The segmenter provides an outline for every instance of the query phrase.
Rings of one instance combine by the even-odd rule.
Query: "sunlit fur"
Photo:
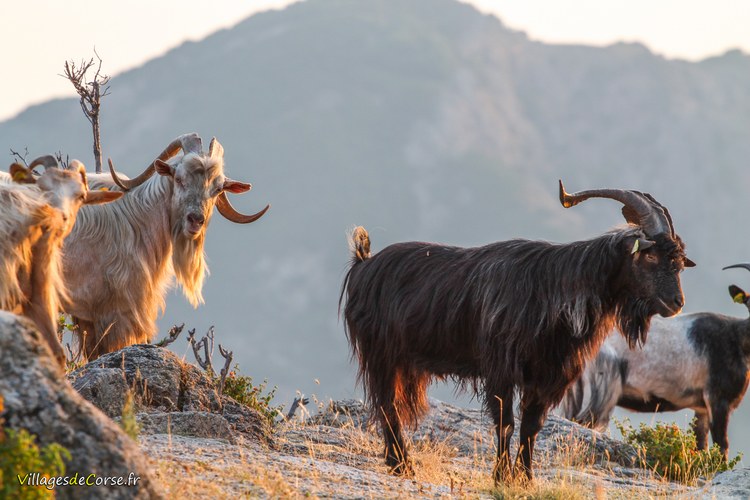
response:
[[[80,329],[86,331],[86,354],[91,359],[126,346],[150,341],[156,333],[156,319],[165,308],[165,296],[175,277],[188,301],[195,307],[203,302],[202,287],[208,271],[204,251],[205,232],[213,210],[216,190],[224,183],[223,157],[212,158],[205,154],[188,153],[169,162],[184,182],[185,189],[178,188],[173,177],[156,174],[141,185],[127,192],[123,198],[112,204],[82,209],[73,232],[65,241],[65,276],[70,284],[71,298],[65,309],[79,321]],[[186,215],[191,209],[203,213],[205,221],[198,234],[190,235],[186,233]],[[112,181],[91,175],[91,185],[117,189]]]
[[[23,314],[33,320],[59,360],[64,360],[64,354],[57,337],[57,313],[68,296],[62,273],[62,247],[64,239],[72,228],[78,211],[88,190],[80,171],[51,169],[43,173],[35,185],[19,185],[0,182],[0,203],[4,208],[4,214],[0,221],[0,305],[3,309]]]
[[[352,234],[353,260],[342,286],[340,304],[346,296],[344,315],[347,334],[354,355],[359,361],[359,376],[374,417],[380,422],[386,445],[386,462],[396,474],[411,472],[400,423],[416,424],[427,409],[426,388],[431,379],[448,377],[476,389],[493,418],[499,437],[496,479],[507,474],[509,441],[513,431],[513,399],[516,389],[521,393],[522,422],[520,459],[529,478],[534,440],[549,408],[556,405],[615,324],[625,328],[630,341],[644,340],[651,316],[657,312],[656,298],[682,297],[678,274],[682,266],[668,267],[662,279],[660,267],[652,271],[632,249],[635,239],[646,237],[637,226],[627,226],[590,240],[564,244],[522,240],[505,241],[475,248],[461,248],[421,242],[397,243],[370,257],[368,234],[360,227]],[[671,243],[652,247],[651,252],[662,252],[661,257],[682,246]]]

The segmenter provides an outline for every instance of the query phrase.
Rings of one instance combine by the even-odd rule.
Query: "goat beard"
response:
[[[204,302],[202,295],[202,288],[205,277],[208,273],[204,250],[204,245],[206,229],[205,225],[196,238],[186,237],[180,225],[174,225],[172,232],[172,241],[173,245],[172,260],[173,269],[177,280],[181,286],[184,294],[193,307],[196,307]]]
[[[646,341],[652,315],[651,308],[648,302],[637,299],[630,299],[618,308],[616,323],[618,328],[627,341],[630,349],[634,349],[637,346],[642,347]]]

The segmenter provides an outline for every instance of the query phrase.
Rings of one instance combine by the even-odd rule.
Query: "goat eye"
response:
[[[651,253],[645,253],[644,256],[645,260],[650,263],[655,263],[658,261],[658,257],[655,254]]]
[[[183,184],[183,182],[181,178],[179,177],[175,177],[175,182],[178,186],[182,186]]]

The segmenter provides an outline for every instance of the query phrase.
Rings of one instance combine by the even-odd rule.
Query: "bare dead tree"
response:
[[[73,85],[80,98],[80,103],[83,113],[92,126],[94,143],[93,150],[95,161],[96,173],[102,173],[102,154],[100,134],[100,108],[101,98],[109,94],[109,85],[110,77],[101,73],[102,60],[94,49],[98,65],[92,57],[88,62],[83,61],[78,65],[72,61],[66,61],[64,67],[64,75]],[[96,69],[92,80],[87,79],[87,72],[96,65]]]
[[[184,329],[185,324],[178,325],[173,325],[168,332],[168,337],[163,339],[154,345],[161,347],[166,347],[175,341]]]

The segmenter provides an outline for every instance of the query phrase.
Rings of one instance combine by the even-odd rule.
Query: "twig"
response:
[[[175,341],[184,329],[185,324],[178,325],[173,325],[168,332],[168,337],[163,339],[154,345],[160,347],[166,347]]]
[[[199,366],[211,374],[215,373],[212,366],[211,358],[213,353],[214,341],[214,335],[213,326],[211,326],[205,336],[201,340],[196,342],[195,337],[195,329],[188,330],[188,340],[190,343]],[[202,359],[200,352],[202,348],[204,352],[204,355]]]
[[[285,415],[285,420],[288,421],[294,418],[295,414],[297,410],[300,406],[303,408],[309,403],[309,399],[303,395],[300,397],[295,397],[286,416]]]
[[[19,162],[23,163],[24,166],[28,167],[28,162],[27,164],[26,158],[28,155],[28,147],[27,147],[25,148],[24,149],[24,154],[22,155],[10,148],[10,152],[12,156],[16,158]]]
[[[229,371],[233,357],[233,351],[229,351],[225,350],[221,344],[219,344],[219,351],[222,356],[225,360],[224,367],[220,371],[219,395],[223,394],[225,383],[226,378],[229,372]]]

